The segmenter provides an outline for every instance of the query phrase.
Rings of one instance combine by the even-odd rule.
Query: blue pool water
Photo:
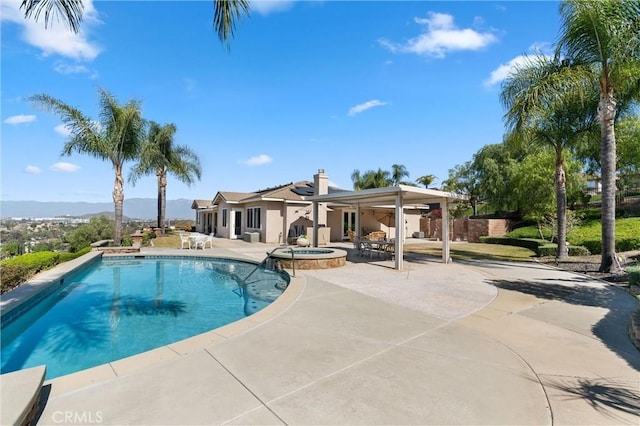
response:
[[[285,276],[262,269],[255,270],[256,264],[225,259],[189,258],[171,258],[141,259],[123,258],[104,259],[65,279],[66,284],[32,307],[1,329],[1,373],[47,364],[47,379],[79,371],[175,342],[233,322],[262,309],[278,297],[289,281]],[[246,283],[238,284],[247,277]]]

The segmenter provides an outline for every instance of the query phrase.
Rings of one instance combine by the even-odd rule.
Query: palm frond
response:
[[[248,0],[214,0],[214,27],[220,40],[228,45],[229,38],[233,37],[236,23],[240,20],[243,14],[250,15],[250,6]]]
[[[24,10],[25,18],[34,18],[36,22],[44,10],[44,14],[45,28],[48,27],[50,20],[54,18],[61,19],[66,22],[69,27],[74,33],[78,33],[83,16],[84,8],[82,0],[22,0],[20,8]]]

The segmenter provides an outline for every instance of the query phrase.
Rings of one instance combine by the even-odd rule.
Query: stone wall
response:
[[[504,219],[480,219],[459,218],[450,220],[449,229],[450,240],[455,241],[460,241],[479,242],[480,236],[493,236],[497,237],[505,235],[509,230],[509,221]],[[440,240],[442,235],[442,219],[421,218],[420,223],[420,231],[424,232],[425,238],[428,238]]]

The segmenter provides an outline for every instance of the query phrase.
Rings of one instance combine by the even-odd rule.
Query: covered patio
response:
[[[405,235],[404,222],[404,208],[428,208],[429,205],[439,204],[442,214],[442,223],[448,223],[448,210],[450,204],[466,200],[465,196],[449,192],[403,185],[398,185],[390,187],[377,188],[355,191],[344,191],[330,194],[318,195],[303,197],[307,201],[311,201],[314,217],[318,217],[319,208],[326,208],[328,203],[334,206],[348,206],[356,208],[356,229],[357,237],[361,237],[360,216],[360,209],[371,207],[393,209],[395,222],[395,269],[403,270],[403,251]],[[449,226],[442,226],[442,263],[450,263],[449,244]],[[318,242],[318,224],[316,220],[313,225],[313,241]]]

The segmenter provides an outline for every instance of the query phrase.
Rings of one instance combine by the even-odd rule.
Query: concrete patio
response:
[[[556,424],[640,424],[640,353],[627,338],[626,324],[639,302],[623,290],[593,279],[531,263],[520,264],[473,261],[445,265],[434,259],[407,255],[402,272],[393,269],[391,261],[351,262],[337,269],[298,271],[286,293],[269,307],[251,317],[205,335],[88,371],[45,382],[46,401],[37,423],[42,424],[339,424],[489,424],[493,425]],[[218,239],[209,254],[262,260],[270,246]],[[153,253],[177,251],[156,249]]]

